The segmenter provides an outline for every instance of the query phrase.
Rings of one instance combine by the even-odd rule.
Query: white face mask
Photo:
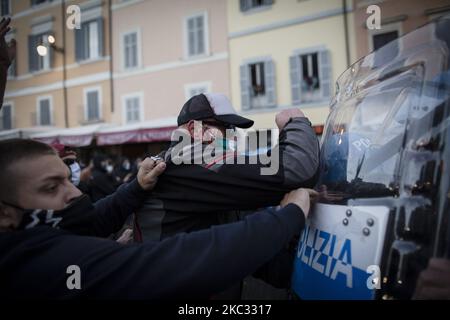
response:
[[[108,165],[106,166],[106,170],[108,173],[112,173],[113,169],[113,166],[112,165]]]
[[[74,162],[74,163],[70,165],[71,175],[71,182],[76,186],[78,186],[80,182],[81,171],[81,167],[80,166],[77,162]]]
[[[130,163],[128,162],[124,162],[123,164],[123,168],[126,170],[130,170]]]

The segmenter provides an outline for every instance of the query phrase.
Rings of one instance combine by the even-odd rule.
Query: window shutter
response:
[[[138,54],[137,33],[133,33],[132,38],[132,67],[137,67],[138,65]]]
[[[130,122],[132,118],[131,105],[131,101],[129,98],[125,100],[126,122],[127,123],[129,123]]]
[[[98,27],[98,43],[99,57],[102,57],[104,54],[104,24],[103,20],[104,21],[102,17],[101,17],[97,19]]]
[[[322,98],[327,99],[331,97],[331,66],[330,55],[328,50],[324,50],[319,52],[319,70],[320,84],[322,96]]]
[[[12,117],[11,106],[9,105],[4,105],[1,111],[0,115],[0,119],[2,120],[0,129],[5,130],[13,129],[12,128]]]
[[[195,55],[195,49],[196,51],[195,42],[196,37],[195,30],[195,25],[194,20],[193,18],[189,18],[187,23],[188,43],[188,55],[190,56]]]
[[[266,5],[272,5],[273,4],[273,0],[263,0],[263,4]]]
[[[130,54],[129,39],[129,35],[125,35],[123,39],[123,43],[124,43],[123,47],[124,51],[124,66],[125,68],[129,68],[130,66],[130,61],[129,63],[130,58]]]
[[[140,104],[141,100],[139,98],[135,98],[135,119],[136,121],[140,121],[142,120],[140,116],[140,108],[141,108]]]
[[[269,60],[264,62],[264,66],[265,74],[264,73],[265,80],[267,103],[269,107],[275,107],[276,105],[276,93],[275,72],[275,68],[273,60]]]
[[[36,50],[38,43],[38,36],[32,35],[31,34],[28,38],[28,45],[29,65],[29,70],[30,72],[37,71],[38,69],[38,54]]]
[[[93,92],[88,92],[87,102],[88,106],[88,120],[98,120],[99,118],[99,113],[98,96],[98,92],[96,91],[91,91]]]
[[[94,105],[95,119],[99,120],[100,118],[100,113],[99,96],[99,92],[95,92],[94,97]]]
[[[85,59],[84,52],[85,54],[85,48],[84,50],[85,44],[85,40],[84,36],[86,35],[86,29],[87,29],[85,24],[82,24],[80,29],[75,29],[75,49],[76,61],[81,61]]]
[[[124,64],[125,68],[132,68],[138,66],[138,49],[137,45],[138,45],[137,33],[131,33],[129,34],[124,36]]]
[[[40,111],[40,125],[51,125],[50,107],[49,100],[47,99],[45,100],[41,100],[39,104],[40,108],[39,113]]]
[[[298,55],[297,55],[289,57],[290,63],[290,73],[291,83],[292,101],[292,105],[299,105],[301,102],[301,83],[302,67],[300,59]]]
[[[250,108],[250,83],[249,85],[250,77],[249,66],[247,65],[243,65],[241,66],[240,67],[240,75],[241,97],[241,106],[242,110],[249,110]]]
[[[244,12],[250,9],[251,7],[251,1],[253,0],[240,0],[240,8],[241,12]]]
[[[196,54],[201,54],[205,53],[205,45],[204,41],[205,35],[205,31],[204,33],[205,27],[204,18],[203,16],[199,16],[198,18],[197,16],[197,29],[196,27],[197,33],[197,44],[196,46],[197,50]]]

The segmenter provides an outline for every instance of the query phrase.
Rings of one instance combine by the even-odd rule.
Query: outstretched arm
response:
[[[187,234],[183,233],[160,242],[146,242],[141,245],[124,246],[108,240],[53,233],[48,235],[48,240],[39,242],[45,247],[45,255],[35,248],[27,264],[19,270],[14,270],[16,277],[13,287],[5,289],[11,297],[22,288],[26,288],[26,297],[55,298],[67,298],[82,295],[91,298],[163,299],[187,298],[192,299],[204,298],[221,291],[253,272],[260,266],[269,260],[297,233],[303,229],[306,215],[309,210],[309,195],[307,191],[300,189],[287,194],[281,205],[285,207],[278,211],[267,210],[248,216],[245,220]],[[66,270],[68,265],[78,265],[82,272],[81,285],[82,290],[66,290],[66,273],[60,270]]]

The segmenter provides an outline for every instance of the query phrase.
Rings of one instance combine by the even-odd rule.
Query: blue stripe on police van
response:
[[[352,275],[352,286],[351,288],[347,286],[347,276],[343,273],[338,272],[335,279],[333,279],[303,263],[300,259],[297,258],[294,266],[294,272],[292,280],[292,287],[297,296],[306,300],[335,300],[339,299],[346,300],[366,300],[373,299],[375,291],[367,288],[367,280],[370,275],[363,270],[350,266]]]

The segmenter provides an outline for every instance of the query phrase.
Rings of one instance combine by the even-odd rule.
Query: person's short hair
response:
[[[13,173],[10,169],[13,164],[24,159],[30,159],[41,156],[48,155],[57,155],[55,150],[50,146],[44,143],[32,140],[20,139],[10,139],[8,140],[0,141],[0,201],[4,195],[10,195],[15,189],[15,183],[16,181]]]

